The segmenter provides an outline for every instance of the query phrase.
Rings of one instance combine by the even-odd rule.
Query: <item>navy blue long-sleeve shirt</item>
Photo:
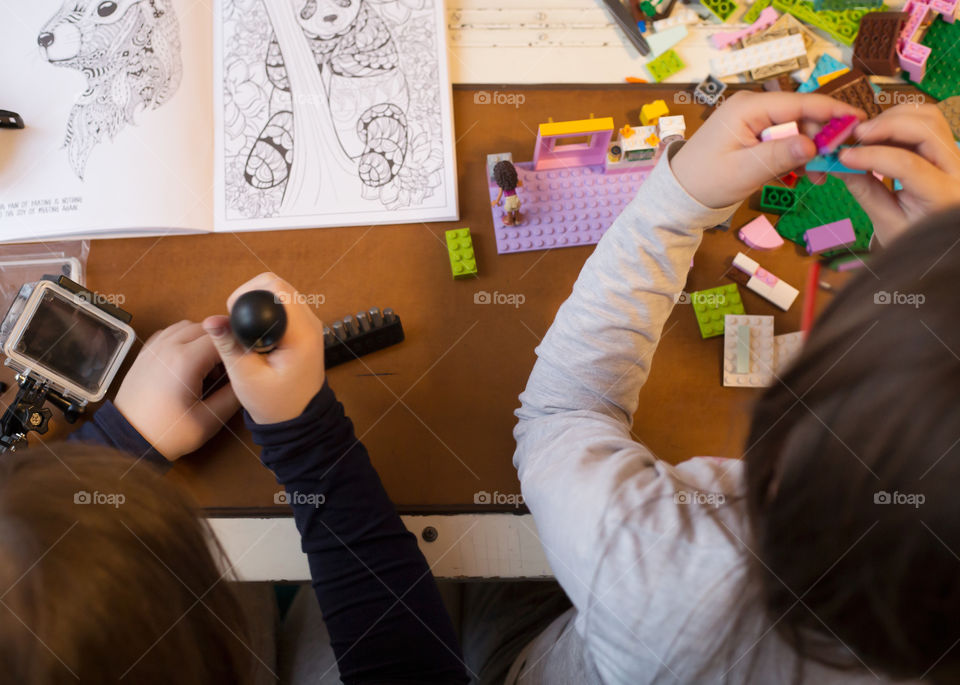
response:
[[[261,451],[261,460],[285,486],[311,571],[312,583],[326,624],[343,683],[464,683],[468,681],[455,633],[431,573],[413,535],[406,530],[389,499],[362,443],[357,440],[352,424],[327,383],[298,418],[276,424],[258,425],[245,412],[245,421]],[[70,438],[109,445],[164,466],[169,465],[109,402]]]

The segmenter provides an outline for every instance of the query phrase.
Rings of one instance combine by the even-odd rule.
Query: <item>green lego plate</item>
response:
[[[728,314],[741,314],[745,313],[739,290],[735,283],[690,293],[690,302],[693,307],[702,338],[706,339],[724,334],[724,317]]]
[[[841,179],[829,174],[824,185],[816,185],[806,177],[802,177],[794,190],[796,201],[794,207],[783,214],[776,225],[776,229],[781,236],[804,247],[803,235],[809,229],[846,218],[851,219],[857,239],[851,247],[824,253],[824,257],[850,253],[849,250],[867,251],[873,234],[873,226],[867,214],[847,189]]]
[[[920,43],[932,49],[927,61],[925,77],[918,83],[914,83],[918,88],[935,98],[941,100],[960,94],[960,22],[947,23],[940,16],[931,24]],[[904,79],[912,83],[904,71]]]

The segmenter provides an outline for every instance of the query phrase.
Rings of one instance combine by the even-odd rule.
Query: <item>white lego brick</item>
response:
[[[799,355],[803,346],[804,334],[801,330],[796,332],[779,335],[774,337],[774,371],[777,377],[782,375],[786,369]]]
[[[710,65],[710,72],[715,76],[720,77],[731,76],[806,55],[806,47],[801,34],[794,34],[782,38],[766,41],[724,54],[711,60]]]
[[[692,9],[682,7],[674,12],[672,16],[652,22],[654,31],[659,32],[664,31],[675,26],[697,24],[701,22],[699,15]]]
[[[774,304],[785,311],[789,309],[799,294],[798,290],[764,269],[754,260],[739,252],[733,259],[733,266],[751,276],[746,284],[747,288]]]
[[[770,316],[740,315],[725,315],[724,322],[723,383],[724,387],[766,387],[772,384],[774,377],[774,318]],[[749,370],[745,373],[738,373],[738,349],[742,346],[740,330],[743,326],[749,328]]]
[[[662,141],[669,136],[676,135],[682,137],[685,135],[685,121],[683,115],[671,115],[669,116],[661,116],[658,121],[658,134]]]

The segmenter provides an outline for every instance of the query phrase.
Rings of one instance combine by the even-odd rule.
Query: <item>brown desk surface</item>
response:
[[[322,293],[326,300],[317,313],[332,319],[373,306],[392,307],[401,315],[407,339],[404,343],[331,370],[328,377],[368,449],[390,496],[402,511],[426,507],[455,510],[473,507],[475,491],[520,492],[512,460],[514,409],[533,364],[535,346],[546,331],[592,248],[583,247],[498,256],[485,187],[485,155],[509,150],[517,162],[531,159],[537,125],[551,117],[557,120],[613,115],[617,126],[638,120],[639,106],[658,97],[672,103],[675,89],[627,85],[601,88],[524,88],[524,105],[475,104],[473,88],[454,88],[454,101],[461,221],[445,223],[94,241],[90,255],[87,286],[105,293],[122,293],[140,339],[177,320],[224,312],[226,296],[239,284],[265,269],[282,275],[304,293]],[[677,305],[668,323],[636,416],[634,434],[663,459],[674,462],[696,455],[740,456],[750,404],[757,391],[721,387],[720,354],[723,337],[702,341],[689,305]],[[207,508],[273,507],[277,485],[259,461],[239,416],[199,453],[181,459],[171,472]],[[687,283],[687,291],[727,284],[724,262],[742,247],[733,230],[708,232]],[[479,279],[452,281],[442,232],[462,225],[471,227],[479,264]],[[777,251],[760,257],[763,266],[802,290],[809,259],[790,243]],[[799,329],[800,299],[786,314],[742,287],[747,312],[774,315],[778,334]],[[527,298],[521,307],[473,304],[475,292],[521,293]],[[703,106],[670,104],[671,112],[686,114],[688,135],[701,123]],[[744,205],[733,220],[735,228],[757,213]],[[824,279],[840,282],[839,275],[824,271]]]

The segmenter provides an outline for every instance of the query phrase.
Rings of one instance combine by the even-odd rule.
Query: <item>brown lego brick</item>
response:
[[[866,76],[861,70],[854,68],[847,73],[830,81],[819,88],[816,92],[828,95],[834,98],[860,108],[866,112],[869,119],[879,115],[882,111],[876,94],[873,90]]]
[[[776,92],[793,92],[797,90],[799,84],[788,74],[785,73],[773,78],[762,81],[762,86],[765,91]]]
[[[908,17],[906,12],[869,12],[860,19],[860,29],[854,44],[853,65],[868,74],[892,76],[897,74],[900,70],[896,52],[896,41]]]

